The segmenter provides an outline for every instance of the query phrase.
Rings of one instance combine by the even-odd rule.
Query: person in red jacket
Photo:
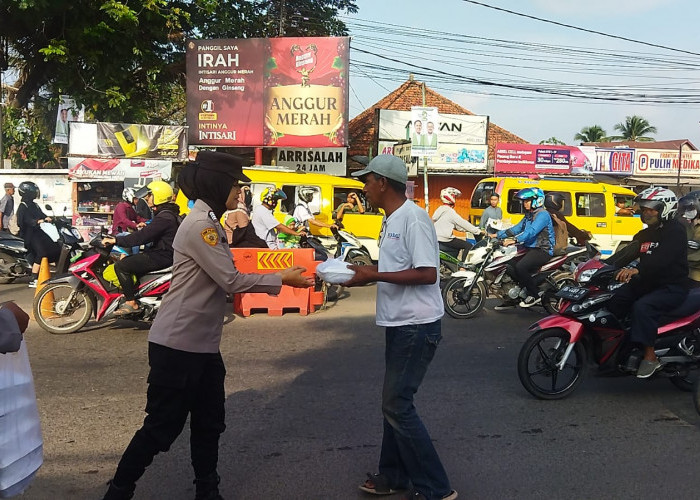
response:
[[[112,234],[118,234],[137,230],[145,225],[146,219],[138,216],[135,210],[136,201],[138,201],[133,188],[125,188],[122,193],[123,201],[116,205],[113,217]]]

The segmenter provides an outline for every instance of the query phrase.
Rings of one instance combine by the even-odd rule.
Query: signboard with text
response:
[[[439,123],[436,130],[440,143],[463,144],[487,144],[488,116],[462,115],[439,113],[438,118]],[[411,140],[412,126],[411,111],[403,111],[380,109],[379,115],[378,140],[383,141],[390,141]]]
[[[171,160],[99,158],[82,158],[68,157],[68,176],[71,181],[88,181],[92,182],[109,181],[122,181],[126,178],[145,179],[159,178],[168,180],[171,176],[172,164]]]
[[[615,175],[628,176],[632,175],[635,155],[635,150],[630,148],[596,148],[596,161],[593,171],[596,173],[614,176]]]
[[[220,146],[336,147],[347,146],[349,37],[300,37],[295,38],[193,40],[187,42],[187,118],[190,144]]]
[[[679,151],[675,150],[653,150],[637,149],[634,167],[634,175],[677,175],[679,170]],[[680,157],[681,161],[680,168],[681,175],[696,175],[700,174],[700,152],[696,151],[683,151]]]
[[[328,174],[338,176],[346,176],[346,148],[277,148],[276,165],[303,171]]]
[[[591,174],[596,161],[595,147],[589,146],[537,145],[527,144],[497,143],[495,153],[494,174],[512,173],[517,174]]]

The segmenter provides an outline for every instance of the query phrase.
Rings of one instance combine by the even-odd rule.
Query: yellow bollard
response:
[[[44,257],[42,259],[38,276],[35,296],[40,293],[41,289],[46,286],[43,282],[48,280],[51,278],[50,269],[48,258]],[[53,292],[48,292],[42,299],[40,306],[41,314],[53,315],[54,311],[54,297]]]

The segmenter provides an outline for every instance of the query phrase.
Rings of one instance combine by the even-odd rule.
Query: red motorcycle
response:
[[[622,284],[614,279],[618,269],[610,263],[614,256],[604,262],[594,258],[579,266],[575,275],[576,283],[563,286],[557,294],[562,300],[558,313],[538,321],[530,327],[531,335],[521,349],[518,359],[518,372],[521,383],[528,392],[537,398],[550,400],[565,398],[582,383],[590,363],[598,365],[598,375],[605,376],[634,375],[643,357],[642,351],[631,347],[627,341],[626,324],[606,309],[606,305]],[[700,289],[692,289],[683,303],[663,317],[659,327],[655,350],[662,367],[653,377],[667,377],[680,390],[691,391],[697,370],[700,366]]]
[[[111,252],[101,244],[101,234],[89,243],[95,250],[91,254],[70,266],[67,273],[52,277],[35,297],[33,304],[34,317],[41,327],[50,333],[57,334],[75,333],[85,325],[94,313],[96,321],[100,321],[110,316],[119,306],[124,296],[116,285],[104,278],[103,273],[112,262]],[[135,299],[140,303],[138,311],[122,318],[145,321],[152,321],[158,311],[163,295],[168,291],[172,276],[170,268],[141,276]]]

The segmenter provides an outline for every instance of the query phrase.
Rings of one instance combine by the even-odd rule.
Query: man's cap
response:
[[[8,182],[4,184],[4,188],[7,189],[15,188],[15,186],[12,182]]]
[[[403,184],[407,183],[408,178],[406,165],[402,159],[394,155],[382,154],[373,158],[363,170],[351,173],[355,177],[362,177],[370,173],[374,173]]]
[[[227,153],[211,151],[200,151],[196,157],[196,162],[200,168],[226,174],[242,182],[250,182],[251,180],[242,171],[242,160],[238,157]]]

